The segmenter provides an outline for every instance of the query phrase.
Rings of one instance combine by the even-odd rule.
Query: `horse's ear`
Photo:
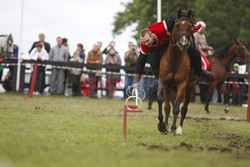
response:
[[[191,18],[193,13],[191,9],[189,9],[187,13],[187,17],[190,18]]]
[[[180,17],[182,13],[182,9],[180,8],[177,13],[177,18],[179,18]]]
[[[12,37],[12,34],[10,34],[9,37]]]
[[[238,46],[240,43],[239,39],[237,38],[236,37],[235,42]]]

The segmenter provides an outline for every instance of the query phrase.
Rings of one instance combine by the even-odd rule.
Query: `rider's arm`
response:
[[[143,54],[141,51],[139,57],[140,58],[138,58],[136,66],[136,82],[139,82],[141,78],[142,73],[143,73],[146,62],[147,62],[148,54]]]
[[[166,18],[165,21],[167,28],[169,33],[171,33],[175,23],[176,17],[177,16],[170,16]]]

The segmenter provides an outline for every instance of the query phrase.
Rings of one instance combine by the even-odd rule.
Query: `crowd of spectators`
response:
[[[119,83],[122,83],[124,92],[124,98],[127,98],[126,89],[133,84],[135,79],[134,75],[134,70],[130,70],[135,68],[137,60],[139,56],[139,49],[132,41],[128,42],[128,49],[124,54],[124,58],[125,66],[132,67],[124,72],[126,73],[124,80],[122,80],[119,69],[115,71],[112,67],[121,65],[122,61],[120,54],[115,47],[115,42],[111,41],[107,47],[102,50],[102,42],[99,41],[93,44],[93,48],[86,54],[85,53],[84,45],[82,43],[78,43],[75,50],[71,56],[69,49],[68,40],[67,38],[57,37],[56,40],[57,44],[55,46],[51,47],[49,43],[45,41],[45,34],[40,33],[37,41],[32,44],[29,54],[31,60],[40,61],[71,62],[93,64],[104,64],[109,65],[110,68],[106,68],[106,72],[116,72],[114,73],[109,73],[103,77],[102,69],[95,67],[86,69],[89,70],[87,80],[84,73],[82,73],[82,69],[73,68],[69,70],[58,68],[52,66],[51,73],[49,80],[49,95],[61,95],[84,96],[89,96],[93,98],[98,98],[97,93],[98,89],[106,90],[106,98],[114,98],[114,94]],[[228,84],[228,89],[232,98],[232,104],[240,105],[244,102],[243,95],[246,90],[246,85],[234,84]],[[45,86],[46,70],[45,66],[38,66],[37,75],[35,85],[34,94],[44,94]],[[150,85],[153,85],[154,79],[151,77],[144,77],[142,80],[143,87],[149,100],[149,108],[151,108],[152,103],[155,98],[150,89]],[[10,80],[12,76],[11,75],[13,69],[10,68],[9,73],[4,78],[3,86],[7,91],[11,91],[11,84]],[[200,81],[200,96],[201,102],[204,102],[206,93],[207,85]],[[82,82],[88,82],[89,88],[89,95],[82,90]],[[238,72],[239,64],[235,62],[232,69],[232,73],[237,74]],[[18,54],[18,46],[14,44],[13,57],[17,58]],[[0,65],[0,80],[2,77],[2,72],[4,67]],[[218,94],[219,100],[218,102],[221,102],[221,94]],[[244,82],[244,79],[237,79],[238,82]],[[151,71],[145,74],[152,75]],[[213,51],[211,47],[211,55]]]
[[[52,47],[45,39],[45,34],[41,33],[38,36],[38,40],[33,43],[29,51],[29,55],[30,59],[38,62],[42,61],[69,62],[92,64],[105,64],[111,66],[120,66],[122,61],[121,57],[115,47],[115,42],[111,41],[107,47],[102,50],[102,42],[99,41],[93,44],[93,48],[85,54],[84,44],[78,43],[72,55],[69,50],[68,40],[67,38],[59,37],[56,38],[56,45]],[[89,96],[97,99],[97,93],[98,89],[105,89],[107,98],[113,98],[117,86],[120,82],[128,87],[128,85],[133,85],[133,77],[126,78],[126,81],[121,80],[121,76],[117,74],[108,73],[104,79],[102,69],[96,67],[92,68],[89,67],[87,70],[91,70],[89,71],[87,80],[81,79],[86,77],[86,73],[82,73],[82,69],[73,68],[69,70],[59,68],[52,66],[51,73],[49,77],[49,90],[48,94],[53,95],[61,95],[84,96],[89,95],[82,91],[82,82],[88,82],[88,86],[90,92]],[[33,94],[37,95],[41,95],[45,93],[46,83],[46,66],[38,66],[35,85],[34,92]],[[125,58],[126,66],[134,67],[138,57],[138,48],[131,42],[129,42],[129,51],[125,53]],[[17,45],[14,45],[13,57],[18,58],[18,49]],[[107,68],[105,72],[115,72],[120,73],[120,69],[116,70]],[[9,74],[5,76],[4,81],[11,76],[13,72],[9,71]],[[11,91],[11,84],[7,83],[8,87],[5,87],[7,91]],[[4,67],[0,65],[0,78],[2,78],[2,72]],[[134,73],[134,70],[127,72],[125,73]],[[34,69],[31,66],[32,74]],[[32,82],[32,76],[29,81]],[[129,53],[133,50],[133,54]],[[12,79],[8,79],[9,82]]]

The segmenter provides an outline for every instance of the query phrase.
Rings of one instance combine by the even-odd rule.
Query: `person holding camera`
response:
[[[108,54],[109,50],[114,49],[116,54],[117,53],[118,53],[115,49],[115,42],[114,41],[110,41],[108,46],[101,52],[104,54]]]
[[[128,46],[129,50],[126,52],[125,53],[124,59],[125,63],[125,65],[127,68],[125,70],[127,75],[125,77],[125,81],[124,94],[124,98],[128,97],[127,96],[126,91],[129,86],[133,85],[135,78],[135,77],[131,75],[134,74],[134,70],[137,62],[137,60],[139,56],[138,51],[136,47],[133,42],[129,41],[131,42],[128,42]]]

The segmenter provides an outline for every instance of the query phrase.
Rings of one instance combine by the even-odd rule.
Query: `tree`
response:
[[[148,1],[140,0],[135,0],[132,2],[130,2],[126,4],[122,4],[125,6],[125,11],[121,12],[118,12],[115,17],[113,33],[117,35],[121,33],[126,27],[132,25],[132,24],[136,24],[137,26],[134,31],[136,32],[134,36],[134,38],[136,38],[138,33],[140,32],[140,30],[152,23],[155,22],[156,18],[156,9],[151,7],[152,6],[156,6],[157,2],[158,1],[152,0],[146,0]]]
[[[224,0],[209,0],[211,1],[207,1],[197,2],[197,5],[199,5],[199,11],[197,12],[197,16],[205,21],[207,25],[206,37],[209,44],[217,48],[222,47],[226,44],[232,41],[239,36],[240,24],[240,19],[234,16],[240,16],[239,6],[237,2],[236,1],[238,0],[230,0],[232,1]]]
[[[179,8],[186,9],[190,8],[196,11],[196,16],[197,20],[204,20],[207,25],[206,37],[209,44],[216,48],[220,48],[228,43],[238,37],[244,44],[250,47],[250,32],[249,34],[250,24],[249,22],[250,18],[250,1],[246,0],[211,0],[207,1],[199,0],[188,0],[184,1],[180,0],[167,0],[162,2],[162,13],[163,19],[170,15],[176,14]],[[136,39],[138,39],[138,35],[141,30],[146,27],[155,22],[156,22],[156,12],[157,0],[133,0],[131,3],[123,4],[125,7],[125,11],[117,13],[115,17],[113,33],[117,35],[121,33],[127,27],[136,24],[136,28],[134,30],[135,34],[132,36]]]

